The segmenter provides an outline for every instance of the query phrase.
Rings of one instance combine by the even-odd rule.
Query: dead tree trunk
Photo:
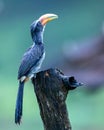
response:
[[[50,69],[48,70],[42,71],[38,73],[37,74],[36,79],[34,78],[33,77],[32,82],[34,86],[34,90],[36,94],[36,95],[40,110],[40,114],[43,121],[44,126],[44,130],[71,130],[71,125],[69,120],[66,106],[65,102],[67,95],[69,91],[70,90],[74,89],[82,84],[78,83],[77,82],[74,78],[75,77],[68,77],[64,76],[64,75],[60,70],[56,69]]]

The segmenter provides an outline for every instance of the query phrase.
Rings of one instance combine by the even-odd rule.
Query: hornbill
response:
[[[33,44],[24,54],[22,58],[18,73],[19,86],[18,91],[16,103],[15,114],[15,122],[16,124],[20,124],[21,122],[22,113],[23,99],[23,95],[24,83],[33,77],[35,77],[37,72],[38,72],[45,57],[45,52],[43,40],[43,36],[44,30],[46,23],[54,19],[58,18],[58,16],[54,14],[46,14],[44,15],[43,15],[37,20],[32,23],[30,27],[32,40],[33,40]]]

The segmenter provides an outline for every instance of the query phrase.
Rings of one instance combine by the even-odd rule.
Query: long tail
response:
[[[23,94],[24,86],[24,82],[21,82],[20,80],[19,85],[18,91],[16,104],[15,113],[15,122],[16,124],[20,124],[21,122],[22,113],[23,101]]]

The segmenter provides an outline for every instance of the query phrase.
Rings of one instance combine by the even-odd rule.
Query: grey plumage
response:
[[[22,109],[23,103],[23,92],[24,84],[27,79],[31,79],[32,77],[36,75],[37,71],[38,72],[45,57],[45,53],[43,41],[43,36],[44,28],[40,22],[38,21],[37,21],[31,25],[31,35],[33,40],[33,44],[24,54],[22,58],[20,66],[18,72],[19,85],[17,97],[15,113],[15,123],[16,123],[20,124],[22,115],[22,113],[23,107]]]
[[[18,75],[18,79],[19,79],[23,76],[29,77],[33,74],[37,72],[38,72],[39,67],[38,69],[37,67],[39,66],[40,67],[42,62],[40,63],[41,60],[44,60],[44,56],[43,58],[45,52],[44,48],[44,44],[39,45],[35,44],[33,44],[33,46],[27,50],[23,56],[20,67],[19,68]]]
[[[52,20],[58,17],[56,16],[58,15],[51,14],[48,14],[41,16],[39,19],[33,22],[30,28],[31,32],[31,36],[33,41],[33,45],[25,52],[22,58],[20,66],[18,72],[19,85],[17,97],[15,112],[15,123],[18,124],[16,123],[20,124],[21,122],[23,101],[23,93],[25,81],[27,81],[27,79],[31,79],[32,77],[36,75],[37,71],[38,72],[45,57],[45,53],[43,41],[43,35],[45,26],[47,22]]]

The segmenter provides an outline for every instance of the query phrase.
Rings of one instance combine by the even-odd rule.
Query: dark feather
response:
[[[19,82],[19,86],[18,91],[16,104],[15,115],[15,122],[16,124],[20,124],[21,122],[22,112],[23,106],[22,108],[23,104],[23,94],[24,86],[24,82]]]
[[[26,76],[30,73],[32,72],[30,72],[33,67],[36,67],[34,66],[38,63],[42,56],[44,52],[44,45],[43,44],[39,45],[35,45],[35,43],[32,47],[27,50],[23,56],[19,69],[18,74],[18,78],[19,80],[22,76]]]

